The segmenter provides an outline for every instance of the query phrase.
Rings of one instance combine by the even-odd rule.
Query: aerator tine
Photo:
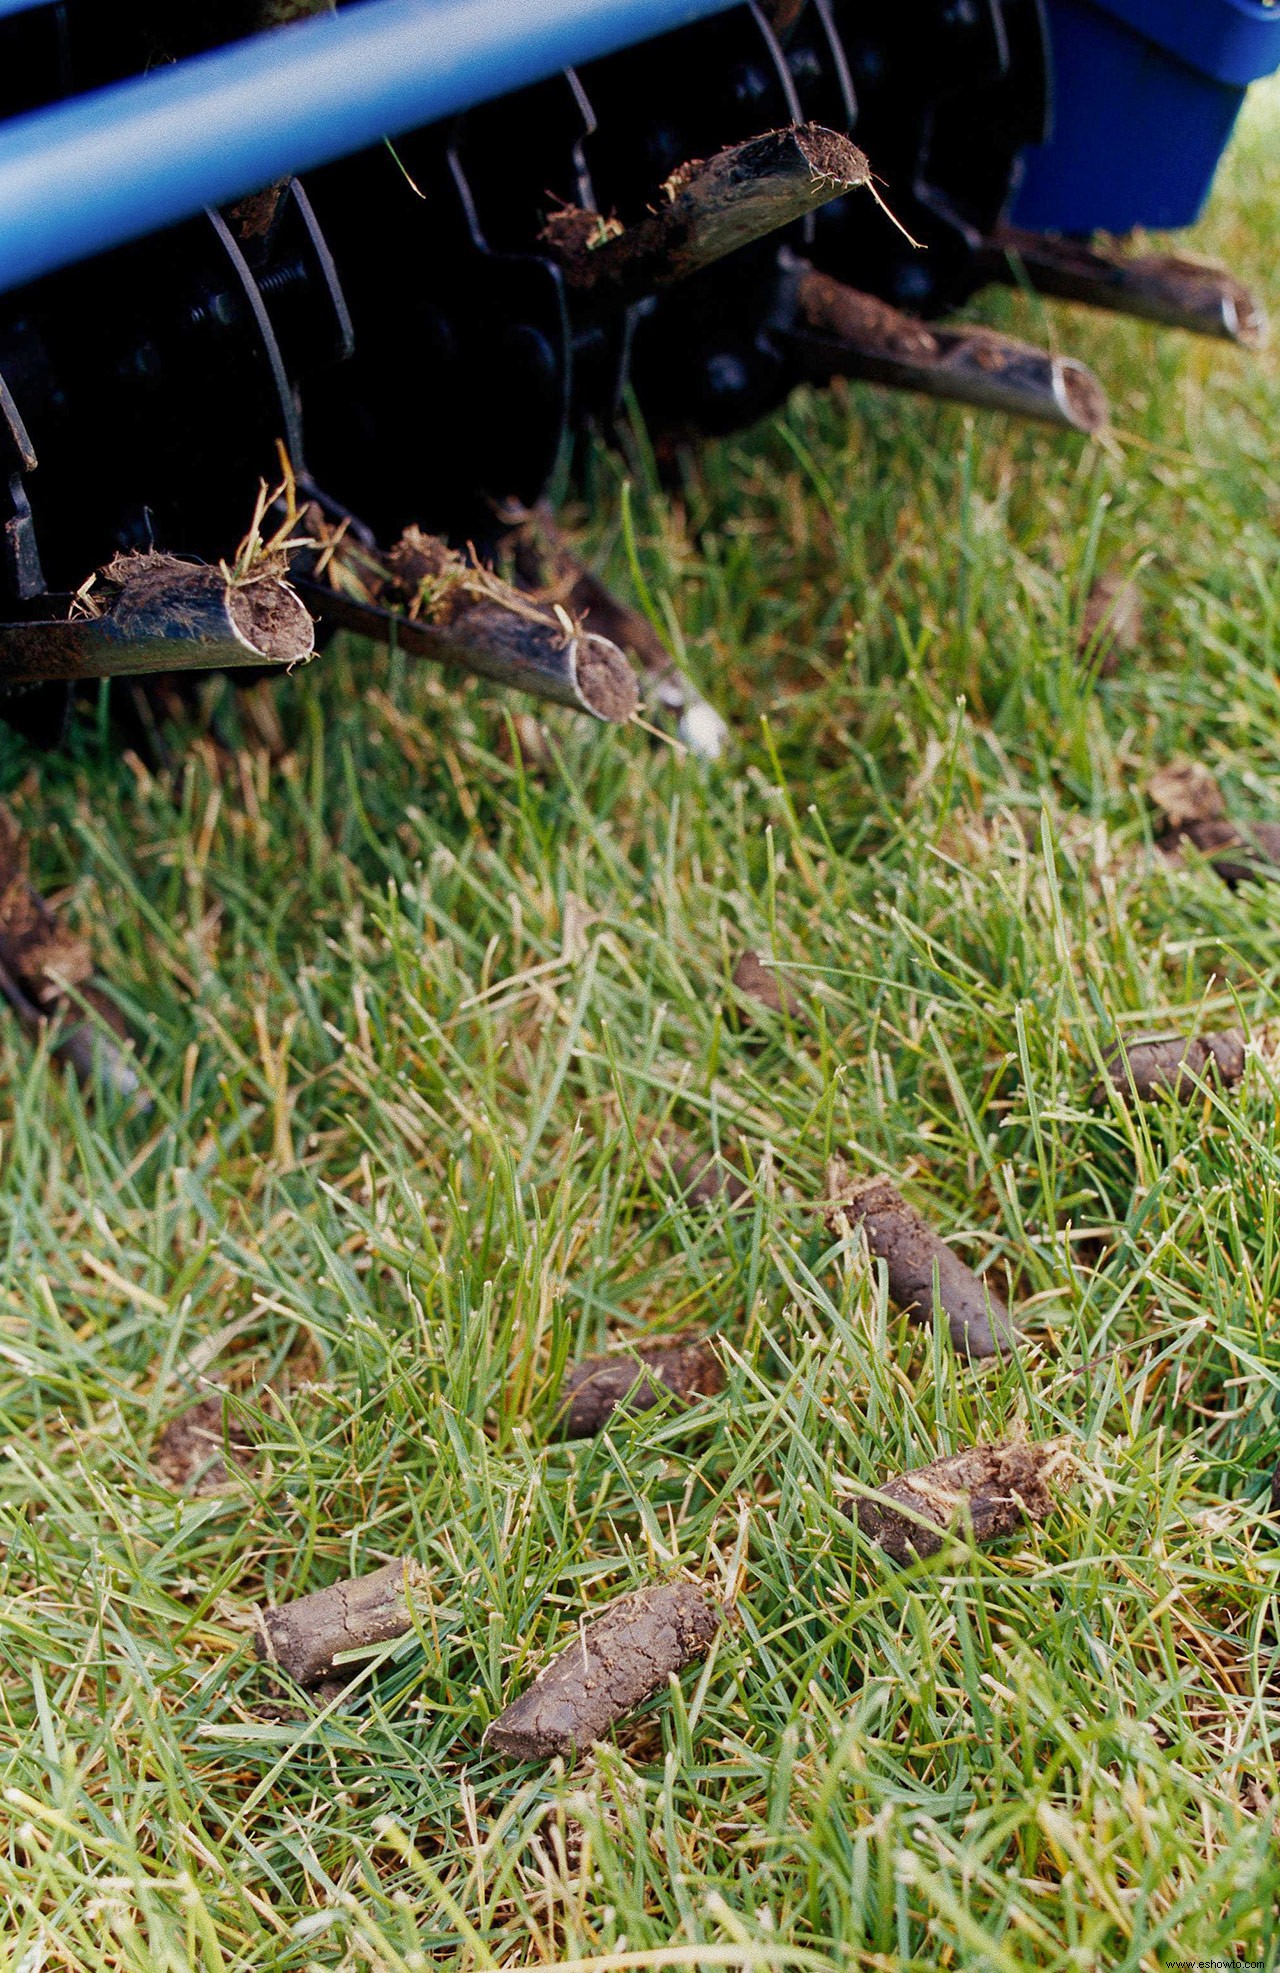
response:
[[[42,607],[59,600],[66,615],[0,624],[0,685],[86,679],[129,674],[292,665],[312,657],[315,624],[290,585],[270,575],[237,582],[219,568],[156,553],[119,555],[75,596],[39,598]]]
[[[859,187],[870,186],[871,174],[866,156],[844,137],[815,123],[770,132],[679,167],[663,184],[663,204],[639,223],[621,230],[597,214],[569,206],[551,215],[541,237],[559,259],[571,288],[614,304],[638,299],[683,279]]]
[[[518,578],[532,589],[561,601],[574,616],[615,644],[637,665],[647,706],[652,713],[674,723],[677,738],[700,760],[715,760],[722,755],[729,735],[726,722],[710,703],[699,694],[646,616],[613,593],[574,550],[556,525],[549,506],[542,504],[532,512],[510,502],[498,516],[512,528],[502,545],[513,557]]]
[[[1019,286],[1024,279],[1039,293],[1254,348],[1262,346],[1268,334],[1267,317],[1255,295],[1226,269],[1173,256],[1153,255],[1129,258],[1066,239],[1005,226],[987,241],[982,258],[991,279]]]
[[[841,375],[1028,418],[1095,436],[1108,425],[1108,405],[1102,385],[1087,365],[982,327],[928,327],[878,300],[798,262],[792,347],[798,366],[811,381],[824,382]]]
[[[308,573],[305,562],[296,563],[298,586],[316,613],[331,622],[383,642],[394,641],[400,649],[588,714],[607,723],[626,723],[639,711],[640,688],[624,653],[608,639],[587,630],[564,609],[547,608],[414,526],[388,554],[335,531],[328,532],[316,509],[310,509],[305,519],[325,545]]]
[[[1043,233],[1027,233],[1018,227],[1003,227],[987,242],[981,257],[991,277],[1017,287],[1027,279],[1038,294],[1050,294],[1061,302],[1077,302],[1173,329],[1189,329],[1193,335],[1213,335],[1247,349],[1261,349],[1269,329],[1259,299],[1225,267],[1156,253],[1129,258]]]

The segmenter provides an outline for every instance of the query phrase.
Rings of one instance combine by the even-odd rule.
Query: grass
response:
[[[4,757],[43,886],[59,892],[138,1034],[151,1113],[80,1091],[8,1021],[0,1032],[0,1399],[9,1442],[0,1480],[0,1931],[5,1971],[565,1966],[1136,1968],[1277,1952],[1277,1545],[1266,1492],[1280,1442],[1272,1310],[1280,1291],[1279,932],[1274,893],[1156,857],[1144,779],[1177,753],[1209,761],[1240,815],[1280,811],[1280,362],[998,294],[982,316],[1072,346],[1109,382],[1120,436],[1110,448],[862,389],[798,395],[781,416],[690,461],[678,498],[652,483],[642,450],[588,462],[584,535],[627,585],[619,481],[629,471],[642,578],[738,738],[721,768],[551,713],[552,768],[513,763],[504,704],[379,651],[340,649],[277,692],[290,750],[273,765],[223,687],[167,780],[119,756],[90,719],[67,758]],[[713,1657],[573,1771],[510,1768],[481,1749],[484,1726],[590,1607],[675,1569],[743,1589]],[[1071,1441],[1080,1475],[1056,1518],[1013,1548],[897,1569],[859,1540],[842,1508],[858,1483],[1008,1430]],[[1028,1338],[1023,1367],[975,1372],[887,1310],[877,1279],[814,1212],[829,1154],[897,1174],[947,1237],[1016,1299]],[[367,1668],[356,1700],[279,1717],[251,1650],[252,1610],[406,1552],[430,1574],[417,1634]],[[689,1423],[658,1411],[569,1448],[547,1435],[560,1367],[607,1338],[694,1324],[717,1333],[730,1378]],[[1097,1112],[1088,1091],[1118,1033],[1239,1020],[1255,1042],[1239,1097]],[[1277,304],[1276,91],[1257,94],[1196,247],[1223,252]],[[262,1449],[255,1475],[217,1494],[176,1499],[148,1463],[158,1432],[205,1372],[224,1381]],[[665,1119],[740,1151],[752,1174],[749,1210],[689,1209],[647,1171],[637,1140]],[[1141,567],[1147,636],[1109,680],[1080,665],[1077,626],[1096,569]],[[816,1026],[741,1024],[727,978],[744,945],[772,952],[811,997]]]

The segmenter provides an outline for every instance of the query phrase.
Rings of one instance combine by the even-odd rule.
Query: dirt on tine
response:
[[[801,263],[796,288],[797,327],[792,340],[795,354],[806,376],[820,384],[842,375],[1047,421],[1093,435],[1107,427],[1109,415],[1105,391],[1097,378],[1081,363],[976,324],[929,329],[878,299],[859,292]]]
[[[259,1610],[256,1646],[259,1657],[278,1666],[302,1685],[315,1684],[333,1673],[338,1654],[391,1641],[413,1628],[409,1601],[414,1588],[425,1581],[425,1572],[411,1559],[397,1559],[364,1576],[345,1579],[286,1604]],[[347,1676],[355,1676],[356,1667],[344,1668]]]
[[[242,585],[231,584],[221,569],[153,551],[118,555],[100,571],[100,582],[88,595],[89,604],[108,605],[110,617],[122,633],[146,636],[212,634],[217,615],[223,612],[237,634],[268,662],[291,662],[311,655],[315,628],[302,602],[286,584],[273,577],[262,577]]]
[[[198,1496],[224,1487],[232,1477],[226,1462],[227,1452],[237,1467],[248,1470],[253,1459],[253,1445],[242,1424],[228,1408],[223,1392],[214,1392],[170,1421],[158,1438],[151,1454],[151,1463],[177,1492],[192,1489]]]
[[[1240,1082],[1245,1070],[1245,1038],[1239,1030],[1227,1030],[1194,1037],[1157,1037],[1124,1043],[1105,1063],[1108,1080],[1124,1094],[1133,1094],[1145,1101],[1165,1091],[1186,1102],[1200,1093],[1206,1080],[1229,1088]],[[1095,1100],[1105,1093],[1100,1085]]]
[[[646,673],[665,673],[674,669],[674,658],[646,616],[612,592],[565,539],[549,510],[542,507],[523,513],[507,539],[521,578],[544,602],[561,602],[595,634],[604,637],[637,662]]]
[[[853,288],[816,269],[807,267],[801,276],[798,289],[798,308],[805,326],[816,335],[829,337],[835,341],[867,342],[881,345],[890,355],[928,359],[939,356],[942,345],[925,325],[903,314],[884,301]]]
[[[1058,367],[1062,389],[1077,428],[1089,434],[1096,434],[1105,430],[1109,422],[1109,406],[1105,393],[1097,380],[1089,370],[1075,360],[1059,360]]]
[[[624,724],[639,711],[640,693],[634,676],[614,646],[604,637],[586,632],[579,640],[577,653],[577,679],[579,688],[590,710],[603,720]]]
[[[619,1409],[632,1413],[650,1409],[670,1396],[687,1404],[699,1397],[716,1395],[723,1387],[723,1370],[708,1340],[685,1334],[634,1345],[624,1354],[585,1358],[566,1373],[559,1395],[556,1424],[563,1437],[584,1438],[600,1433]]]
[[[656,207],[634,225],[623,228],[599,215],[570,206],[550,214],[541,238],[557,255],[570,284],[581,292],[635,298],[678,281],[871,180],[866,156],[839,133],[811,123],[771,131],[725,149],[710,158],[688,160],[668,176]]]
[[[683,672],[660,635],[643,613],[614,594],[567,541],[546,504],[529,509],[508,501],[500,512],[510,531],[502,537],[500,552],[511,560],[517,581],[539,605],[564,608],[591,635],[602,639],[637,667],[643,680],[642,696],[658,718],[675,719],[680,739],[700,758],[718,758],[728,737],[722,721]],[[609,660],[610,682],[621,677],[615,657]],[[631,679],[623,690],[641,692],[640,679]],[[588,679],[588,687],[599,694],[594,679]]]
[[[432,599],[431,614],[434,619],[447,618],[456,608],[465,606],[468,592],[459,586],[470,568],[466,559],[448,547],[446,543],[415,525],[404,528],[399,539],[385,556],[385,577],[411,605],[418,602],[424,583],[440,584],[440,588]]]
[[[239,634],[271,663],[291,664],[303,661],[311,655],[314,645],[314,624],[301,599],[283,582],[270,578],[260,578],[250,582],[231,585],[228,595],[228,611]]]
[[[522,592],[416,527],[409,527],[384,559],[345,542],[330,563],[331,583],[341,569],[355,576],[376,608],[408,611],[396,633],[405,649],[459,665],[476,674],[573,705],[606,722],[625,723],[640,709],[640,686],[623,653],[605,637],[587,631],[565,611]]]
[[[847,1510],[862,1532],[902,1565],[940,1552],[948,1536],[969,1534],[980,1545],[1014,1536],[1028,1521],[1043,1522],[1055,1502],[1048,1483],[1056,1468],[1066,1466],[1066,1457],[1055,1444],[999,1444],[988,1447],[975,1447],[892,1477],[871,1496],[860,1496]]]
[[[840,186],[856,188],[869,184],[871,177],[870,167],[866,156],[842,135],[824,126],[812,122],[774,134],[780,140],[779,149],[789,143],[793,144],[804,158],[815,176]]]
[[[120,553],[98,571],[98,579],[84,598],[86,607],[95,613],[107,606],[123,627],[131,627],[135,615],[148,615],[163,603],[180,622],[184,596],[203,606],[208,598],[220,594],[227,584],[219,569],[156,551]]]
[[[803,1003],[774,965],[762,960],[758,953],[748,950],[743,953],[735,966],[732,977],[734,987],[772,1012],[797,1022],[803,1018]]]
[[[562,1651],[489,1727],[484,1743],[518,1760],[546,1759],[583,1750],[606,1735],[617,1722],[665,1685],[669,1676],[705,1655],[722,1619],[718,1605],[702,1590],[685,1582],[648,1587],[617,1599],[597,1618],[580,1629]]]
[[[1016,1352],[1016,1331],[1004,1302],[941,1240],[884,1176],[856,1182],[841,1163],[834,1160],[828,1171],[827,1226],[834,1239],[842,1234],[841,1222],[864,1230],[870,1254],[886,1262],[889,1294],[895,1305],[918,1320],[931,1320],[936,1272],[938,1303],[947,1318],[952,1345],[975,1359]]]

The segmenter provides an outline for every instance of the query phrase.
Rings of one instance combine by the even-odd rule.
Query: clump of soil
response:
[[[615,1724],[666,1684],[668,1677],[705,1655],[722,1619],[719,1607],[698,1587],[682,1582],[651,1586],[618,1599],[580,1632],[488,1729],[485,1743],[518,1760],[547,1759],[580,1751],[604,1737]]]

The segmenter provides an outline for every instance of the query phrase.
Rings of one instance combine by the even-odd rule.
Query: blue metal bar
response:
[[[0,288],[9,287],[324,162],[706,15],[722,11],[736,0],[365,0],[338,13],[280,29],[0,125]]]

